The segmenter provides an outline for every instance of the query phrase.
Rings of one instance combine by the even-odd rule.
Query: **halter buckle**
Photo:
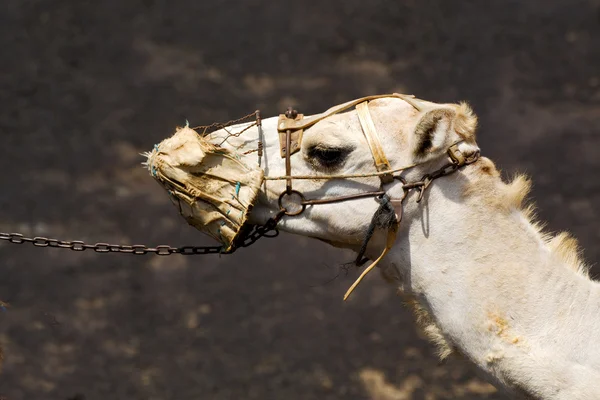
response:
[[[294,127],[294,123],[302,120],[304,116],[303,114],[299,114],[296,110],[289,110],[284,114],[280,114],[278,122],[278,130],[280,142],[280,149],[281,157],[285,158],[287,153],[286,136],[287,131],[290,131],[291,140],[290,149],[290,156],[294,154],[300,150],[302,141],[303,129]]]
[[[455,165],[460,166],[464,165],[466,161],[466,159],[463,153],[459,150],[458,145],[460,143],[456,143],[454,144],[448,148],[448,154],[450,158]]]

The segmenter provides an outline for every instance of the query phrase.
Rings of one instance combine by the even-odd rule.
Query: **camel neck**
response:
[[[543,235],[519,207],[502,207],[476,195],[458,201],[462,195],[451,186],[439,185],[430,192],[427,203],[408,211],[398,245],[390,256],[390,262],[400,268],[405,288],[411,292],[430,316],[430,321],[449,344],[470,359],[494,380],[501,382],[519,393],[542,393],[539,398],[560,398],[549,393],[565,393],[568,387],[576,388],[583,376],[600,383],[600,316],[600,286],[578,270],[579,264],[573,242],[563,234],[551,239]],[[544,387],[544,381],[550,377],[564,377]]]

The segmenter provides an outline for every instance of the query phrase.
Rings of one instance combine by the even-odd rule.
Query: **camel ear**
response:
[[[414,133],[414,144],[413,149],[415,158],[422,160],[445,152],[451,138],[451,130],[456,114],[454,110],[446,108],[438,108],[426,112],[417,124]]]

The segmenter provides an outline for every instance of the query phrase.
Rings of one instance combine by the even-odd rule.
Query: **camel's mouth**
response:
[[[263,179],[263,169],[246,165],[237,154],[208,142],[194,130],[188,127],[178,128],[173,136],[156,145],[152,151],[147,153],[147,166],[151,174],[168,192],[172,201],[178,208],[180,213],[190,224],[223,244],[225,251],[230,250],[248,217],[251,208],[255,202]]]

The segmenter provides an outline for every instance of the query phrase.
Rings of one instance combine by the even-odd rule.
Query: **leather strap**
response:
[[[392,169],[390,164],[386,157],[379,137],[368,108],[368,101],[365,101],[356,105],[357,114],[363,131],[368,143],[378,172],[388,171]],[[382,183],[390,183],[394,180],[392,174],[379,175]]]
[[[281,118],[279,122],[278,129],[279,132],[283,132],[287,130],[292,130],[305,129],[330,116],[347,110],[355,106],[360,103],[381,98],[399,98],[404,100],[414,98],[414,95],[408,95],[393,93],[394,94],[373,95],[360,98],[335,106],[320,114],[313,115],[309,117],[297,120],[286,118]],[[418,109],[413,102],[408,102],[414,107]]]

